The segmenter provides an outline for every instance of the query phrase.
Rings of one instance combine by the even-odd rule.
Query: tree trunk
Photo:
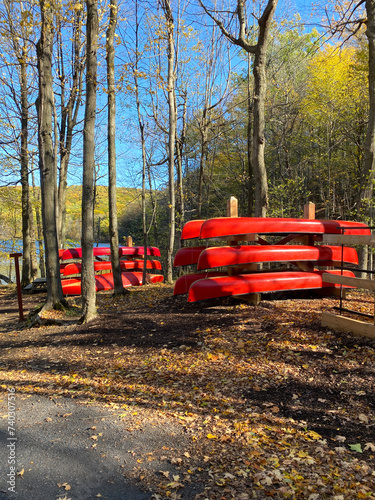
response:
[[[177,207],[178,217],[177,221],[178,233],[178,237],[179,241],[185,221],[185,203],[184,196],[183,179],[184,181],[183,172],[183,151],[185,142],[186,134],[186,126],[187,104],[187,93],[185,90],[184,95],[184,100],[182,120],[182,128],[180,136],[176,141],[176,149],[177,171],[177,194],[178,192],[177,201]]]
[[[200,0],[200,3],[206,12],[216,23],[220,28],[225,36],[233,43],[241,47],[248,53],[254,54],[254,64],[253,68],[254,82],[253,111],[253,150],[252,157],[254,176],[254,186],[255,190],[254,211],[254,216],[264,216],[267,214],[268,202],[268,187],[267,174],[264,160],[265,138],[264,131],[265,127],[264,110],[266,90],[266,57],[270,28],[278,0],[269,0],[258,22],[259,30],[257,42],[255,45],[250,44],[247,38],[248,28],[246,21],[246,0],[237,0],[237,7],[233,15],[237,15],[239,28],[239,34],[237,38],[227,30],[221,20],[215,18],[207,9]]]
[[[59,76],[61,87],[61,112],[59,142],[59,156],[60,160],[59,171],[58,200],[58,240],[60,248],[64,246],[66,235],[66,204],[67,182],[67,176],[73,137],[73,132],[78,120],[78,113],[81,105],[82,83],[84,67],[80,53],[81,39],[81,21],[82,13],[80,9],[75,9],[74,14],[75,18],[74,23],[74,30],[72,43],[73,63],[73,75],[70,87],[68,100],[65,104],[66,82],[66,77],[64,67],[64,49],[62,45],[61,37],[59,37],[59,55],[58,59],[59,67]]]
[[[35,206],[37,230],[38,251],[39,255],[39,264],[40,276],[44,278],[46,275],[45,266],[43,236],[43,231],[40,210],[40,191],[35,186],[35,181],[33,171],[32,172],[33,199]]]
[[[97,4],[95,0],[86,0],[87,12],[87,23],[86,27],[87,41],[86,80],[86,98],[83,143],[83,175],[82,198],[82,280],[81,284],[82,298],[82,315],[80,321],[82,323],[86,323],[92,320],[96,315],[96,294],[95,283],[93,250],[94,232],[94,183],[95,161],[95,129],[96,107],[97,65],[98,19]]]
[[[175,145],[177,125],[177,121],[175,103],[175,72],[174,67],[175,63],[174,34],[173,16],[169,0],[162,0],[162,5],[166,21],[167,29],[168,77],[167,83],[168,91],[169,125],[168,136],[168,163],[169,185],[169,233],[167,253],[167,267],[166,271],[168,284],[173,282],[173,264],[172,260],[174,247],[175,233],[175,190],[174,173],[175,169],[174,165]]]
[[[39,164],[40,170],[42,207],[43,231],[45,246],[46,268],[47,296],[44,309],[60,308],[64,301],[60,278],[60,274],[56,225],[55,198],[56,174],[53,155],[52,130],[53,91],[52,66],[53,30],[53,14],[51,6],[43,0],[40,3],[42,21],[40,38],[37,44],[37,51],[39,82],[39,93],[37,105],[38,117]]]
[[[248,52],[248,71],[247,94],[247,110],[248,114],[247,129],[247,151],[248,173],[248,201],[247,208],[248,216],[253,216],[254,208],[254,179],[253,170],[252,153],[253,149],[252,130],[253,108],[252,104],[253,102],[250,82],[251,62],[251,56]]]
[[[203,192],[204,176],[205,164],[207,160],[208,131],[209,126],[209,122],[207,119],[207,107],[203,108],[202,120],[200,126],[201,143],[200,152],[199,176],[198,183],[197,217],[199,220],[202,216]]]
[[[119,254],[118,222],[117,217],[116,188],[116,146],[115,142],[116,126],[116,105],[114,60],[115,56],[114,43],[114,39],[117,20],[117,0],[111,0],[110,5],[110,12],[106,43],[107,57],[107,74],[108,96],[108,168],[109,184],[108,188],[109,204],[109,232],[111,252],[111,258],[112,270],[114,281],[114,295],[118,295],[124,292]]]
[[[258,22],[259,26],[259,31],[258,40],[254,56],[254,64],[253,68],[254,82],[253,111],[253,153],[252,157],[253,163],[255,188],[254,211],[254,215],[262,217],[267,216],[268,204],[268,185],[266,168],[264,159],[265,141],[265,119],[264,114],[266,91],[266,65],[267,49],[270,27],[275,9],[276,9],[277,0],[269,0],[268,5]]]
[[[29,284],[32,280],[31,249],[30,220],[30,213],[31,209],[30,205],[29,186],[28,157],[28,95],[27,72],[26,45],[24,44],[22,48],[22,54],[19,58],[20,68],[21,113],[21,174],[22,196],[22,224],[23,246],[22,275],[22,286]]]

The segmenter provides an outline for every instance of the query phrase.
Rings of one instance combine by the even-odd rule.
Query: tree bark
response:
[[[82,315],[80,319],[80,323],[86,323],[92,320],[96,315],[96,294],[95,283],[93,250],[94,230],[94,182],[95,160],[95,130],[96,108],[97,72],[98,19],[97,4],[95,0],[86,0],[87,12],[87,23],[86,27],[87,45],[86,74],[86,98],[83,143],[83,175],[82,198],[82,280],[81,284],[82,300]]]
[[[173,282],[173,264],[172,260],[174,247],[175,233],[175,186],[174,177],[175,169],[174,162],[177,121],[175,102],[175,67],[174,30],[174,21],[169,0],[162,0],[162,5],[166,21],[167,35],[168,72],[168,77],[167,81],[168,91],[169,125],[168,134],[168,163],[169,185],[169,232],[167,254],[167,267],[166,271],[168,284]]]
[[[56,174],[53,154],[52,129],[52,116],[53,102],[52,69],[53,27],[53,12],[50,4],[40,0],[41,16],[41,35],[37,45],[37,58],[39,81],[39,94],[37,103],[38,119],[39,164],[40,170],[42,207],[43,231],[45,246],[45,254],[47,293],[46,303],[43,308],[47,309],[58,308],[65,303],[61,286],[56,225],[55,198]]]
[[[81,105],[82,83],[84,66],[80,52],[81,34],[81,21],[82,13],[80,9],[74,10],[74,18],[72,43],[73,63],[73,74],[67,103],[65,99],[67,83],[64,66],[64,51],[62,45],[61,37],[59,37],[59,76],[61,87],[61,97],[60,99],[61,111],[59,141],[59,157],[60,161],[59,170],[58,201],[58,212],[57,217],[58,237],[59,247],[63,247],[65,242],[66,234],[66,207],[67,177],[73,137],[73,132],[78,120],[78,113]]]
[[[109,233],[111,252],[111,258],[112,270],[114,281],[114,295],[118,295],[124,292],[120,263],[119,252],[118,223],[117,214],[116,191],[116,146],[115,142],[116,132],[116,104],[115,81],[115,67],[114,62],[115,56],[114,41],[117,19],[117,0],[111,0],[110,5],[110,14],[106,42],[108,99],[108,170],[109,184],[108,188],[109,204]]]

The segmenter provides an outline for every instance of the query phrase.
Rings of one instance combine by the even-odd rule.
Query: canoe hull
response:
[[[144,246],[136,246],[132,247],[120,246],[119,249],[119,256],[144,256]],[[82,248],[78,247],[79,248],[73,248],[67,249],[62,252],[61,259],[62,260],[78,259],[82,258]],[[93,256],[110,256],[111,252],[110,247],[93,247]],[[158,257],[160,257],[160,250],[155,247],[147,247],[147,255]]]
[[[61,273],[65,276],[80,274],[82,269],[82,265],[80,262],[66,264]],[[139,270],[143,269],[144,265],[144,260],[126,261],[120,261],[120,265],[121,269],[134,270]],[[110,261],[94,261],[94,270],[95,272],[107,270],[112,270],[112,265]],[[152,270],[150,269],[160,270],[162,269],[161,262],[154,260],[147,260],[147,269]]]
[[[190,239],[199,238],[202,225],[205,221],[206,220],[192,220],[187,222],[186,222],[183,227],[181,235],[181,240],[185,240]]]
[[[202,224],[199,237],[202,239],[253,234],[308,234],[312,235],[331,234],[342,234],[343,232],[341,228],[345,228],[345,234],[371,234],[367,225],[362,223],[349,221],[319,220],[288,218],[239,217],[237,218],[216,218],[207,220]]]
[[[207,248],[204,246],[197,246],[193,247],[184,247],[179,249],[176,253],[174,260],[173,266],[175,267],[182,266],[193,265],[198,263],[198,259],[200,255]]]
[[[314,289],[319,289],[327,287],[332,287],[332,284],[323,282],[322,276],[323,272],[327,272],[330,274],[342,274],[339,270],[335,271],[317,271],[312,272],[292,271],[277,272],[250,274],[244,274],[232,276],[216,277],[209,278],[196,281],[191,285],[189,290],[188,301],[192,302],[222,297],[246,295],[252,293],[261,293],[291,290]],[[344,271],[344,276],[354,276],[354,272]]]
[[[95,276],[95,287],[97,292],[100,291],[110,290],[114,289],[114,281],[112,272]],[[122,272],[122,280],[124,288],[142,285],[143,272]],[[64,295],[81,295],[81,279],[67,279],[62,281],[62,287]],[[153,283],[163,282],[163,275],[147,275],[147,281]]]
[[[198,270],[227,266],[245,265],[246,264],[266,262],[310,262],[317,265],[336,266],[341,265],[341,259],[345,263],[358,264],[358,256],[356,250],[350,247],[330,246],[325,245],[315,246],[293,245],[247,245],[245,246],[234,246],[210,247],[204,250],[199,254],[198,263]]]
[[[196,281],[210,277],[214,277],[227,276],[227,272],[207,272],[203,273],[196,273],[180,276],[176,281],[174,288],[174,295],[187,294],[189,290],[191,285]]]

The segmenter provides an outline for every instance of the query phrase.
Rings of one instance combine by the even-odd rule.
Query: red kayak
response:
[[[80,262],[66,264],[61,273],[65,276],[80,274],[82,269],[82,265]],[[143,269],[144,265],[144,260],[124,261],[120,260],[120,265],[121,269],[134,270],[138,270]],[[94,271],[112,270],[112,266],[111,261],[94,261]],[[162,270],[161,262],[154,260],[147,260],[147,269]]]
[[[207,272],[203,273],[198,273],[190,274],[179,277],[176,281],[174,288],[174,295],[184,294],[188,293],[190,286],[196,281],[210,277],[228,276],[228,272]]]
[[[342,258],[344,263],[358,264],[358,256],[356,250],[350,247],[344,247],[342,252],[342,247],[338,246],[327,246],[323,245],[317,246],[291,245],[270,245],[266,246],[256,245],[245,245],[241,246],[234,246],[212,247],[207,248],[200,253],[198,261],[198,270],[227,266],[264,262],[294,262],[305,261],[327,266],[334,266],[340,265]]]
[[[108,273],[95,276],[96,291],[102,291],[114,289],[113,273]],[[61,281],[64,295],[81,295],[81,279],[66,279]],[[142,279],[143,273],[139,272],[123,272],[122,275],[123,286],[126,288],[132,286],[137,286],[142,285]],[[163,282],[163,275],[147,275],[147,280],[152,283]]]
[[[132,247],[120,246],[119,249],[119,256],[139,256],[144,255],[144,246],[136,246]],[[65,260],[82,258],[82,248],[78,247],[76,248],[66,249],[62,254],[61,260]],[[110,247],[94,247],[93,252],[94,256],[109,256],[111,253]],[[147,255],[153,256],[160,257],[160,250],[155,247],[147,247]]]
[[[230,218],[227,217],[223,218],[216,218],[207,220],[202,224],[200,234],[201,239],[225,237],[237,235],[256,234],[310,234],[314,235],[329,234],[342,234],[343,232],[341,228],[345,228],[345,234],[358,234],[367,235],[371,234],[370,230],[367,225],[362,223],[349,221],[321,220],[300,219],[292,218],[278,218],[246,217]]]
[[[185,247],[181,248],[177,251],[175,256],[173,265],[174,267],[181,266],[185,266],[190,265],[197,264],[199,256],[207,247],[205,246],[199,246],[195,247]]]
[[[341,271],[317,271],[312,272],[294,271],[289,271],[249,274],[209,278],[196,281],[190,286],[188,298],[188,302],[192,302],[222,297],[244,295],[251,293],[260,293],[290,290],[313,289],[320,289],[326,287],[332,287],[331,283],[323,282],[322,275],[325,272],[332,274],[341,274]],[[354,273],[347,271],[343,271],[344,276],[354,276]]]

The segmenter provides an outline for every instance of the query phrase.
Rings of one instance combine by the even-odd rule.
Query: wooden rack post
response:
[[[11,253],[10,257],[15,259],[15,269],[16,273],[17,291],[18,301],[19,311],[19,315],[20,321],[24,321],[23,307],[22,298],[22,293],[20,275],[19,263],[19,259],[22,255],[22,253]]]

